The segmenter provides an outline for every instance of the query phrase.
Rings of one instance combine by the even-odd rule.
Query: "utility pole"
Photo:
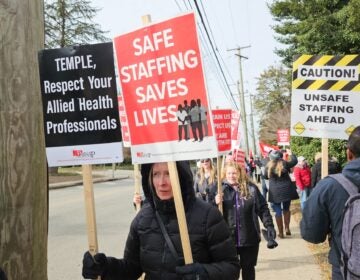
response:
[[[244,89],[243,83],[242,64],[242,58],[249,59],[246,57],[241,55],[241,49],[250,48],[250,44],[249,46],[234,48],[236,49],[230,49],[227,51],[237,51],[236,56],[238,56],[239,62],[239,66],[240,78],[238,84],[238,88],[240,100],[240,116],[242,121],[243,127],[244,133],[243,131],[245,143],[245,154],[247,158],[249,155],[248,131],[247,127],[246,112],[245,108]]]
[[[0,1],[1,19],[0,35],[1,41],[0,54],[0,139],[0,257],[0,267],[5,271],[7,278],[20,280],[29,279],[43,280],[47,279],[48,223],[48,186],[46,162],[41,95],[37,57],[36,53],[44,47],[44,21],[43,17],[44,1],[39,0],[29,1],[13,0],[11,1]],[[27,30],[24,34],[18,31]]]
[[[249,94],[250,98],[250,103],[251,113],[250,115],[251,119],[250,119],[252,135],[252,139],[253,151],[254,155],[257,155],[256,139],[255,135],[254,126],[254,122],[253,105],[252,96],[253,95]]]

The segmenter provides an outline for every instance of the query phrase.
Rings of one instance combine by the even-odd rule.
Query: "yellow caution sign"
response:
[[[340,56],[336,55],[314,55],[304,54],[294,58],[292,77],[291,110],[290,135],[295,136],[318,138],[339,139],[347,139],[352,130],[359,124],[360,116],[360,74],[360,54],[352,54]]]
[[[360,91],[359,80],[359,71],[360,55],[349,55],[341,56],[325,55],[321,56],[317,55],[300,55],[295,61],[293,65],[293,76],[292,89],[310,90],[321,90],[357,92]]]
[[[305,126],[300,122],[299,122],[295,124],[294,127],[293,126],[295,132],[300,135],[305,131]]]

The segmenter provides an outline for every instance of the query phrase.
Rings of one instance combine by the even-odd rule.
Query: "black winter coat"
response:
[[[205,201],[211,203],[215,205],[215,196],[217,192],[217,178],[213,183],[209,183],[209,178],[205,178],[202,183],[201,185],[200,182],[200,176],[201,175],[197,174],[195,176],[194,189],[196,197],[201,198]]]
[[[280,177],[275,173],[275,169],[270,172],[270,177],[268,174],[268,165],[266,166],[265,171],[265,179],[269,179],[269,196],[268,201],[274,203],[279,203],[292,200],[298,198],[296,193],[296,189],[292,188],[293,184],[289,175],[290,169],[296,165],[298,161],[296,155],[291,155],[291,160],[287,161],[280,159],[283,163],[284,168],[283,169]],[[296,195],[297,197],[293,196]]]
[[[177,219],[173,200],[161,201],[153,194],[148,183],[149,174],[151,169],[151,164],[144,164],[141,169],[143,190],[147,201],[132,222],[127,240],[123,259],[108,258],[109,262],[109,271],[103,280],[138,279],[144,271],[146,280],[182,280],[175,272],[175,266],[184,265],[182,249]],[[177,162],[177,166],[185,210],[192,253],[193,261],[202,264],[209,275],[209,279],[216,280],[220,279],[233,280],[238,279],[240,269],[234,245],[228,228],[218,209],[210,204],[195,198],[192,174],[188,162]],[[175,260],[162,233],[155,215],[155,210],[159,213],[179,257]]]
[[[320,159],[316,161],[316,163],[312,166],[311,171],[311,187],[315,187],[317,183],[317,182],[321,180],[321,159]],[[328,161],[328,173],[329,175],[332,174],[340,173],[341,171],[341,167],[339,163],[334,161],[330,161],[332,160]]]
[[[260,236],[260,231],[259,218],[260,218],[265,228],[270,226],[274,226],[270,212],[266,201],[258,189],[254,184],[250,183],[248,187],[250,192],[250,198],[245,199],[238,194],[238,200],[236,203],[236,190],[225,181],[223,184],[223,216],[230,228],[231,234],[236,246],[239,247],[253,246],[259,243],[261,239]]]

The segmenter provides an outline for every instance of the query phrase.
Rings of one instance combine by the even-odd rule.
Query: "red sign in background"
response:
[[[277,132],[277,139],[278,145],[289,145],[290,139],[290,134],[289,129],[278,129]]]
[[[215,132],[218,148],[218,152],[226,152],[231,151],[231,130],[232,110],[230,109],[221,109],[217,110],[212,110],[213,123],[214,125]]]
[[[124,99],[130,132],[132,145],[149,144],[159,142],[178,140],[178,124],[176,113],[186,100],[189,106],[194,101],[201,100],[201,106],[208,108],[208,103],[198,41],[194,14],[190,13],[157,24],[153,24],[129,33],[116,37],[114,41],[119,73],[120,82]],[[212,130],[208,128],[209,136],[212,136]],[[210,125],[209,115],[207,115],[209,127]]]
[[[234,149],[233,152],[233,160],[238,163],[238,164],[244,168],[245,168],[245,151],[244,151],[240,149]]]
[[[232,129],[231,135],[232,143],[232,149],[237,149],[240,145],[240,139],[241,137],[239,129],[240,119],[240,112],[238,111],[232,110],[232,117],[231,121]]]
[[[130,147],[131,143],[130,136],[129,127],[125,110],[123,99],[122,95],[118,96],[118,103],[120,122],[121,124],[122,138],[124,146],[125,147]]]

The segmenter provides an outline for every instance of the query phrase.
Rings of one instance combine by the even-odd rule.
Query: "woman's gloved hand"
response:
[[[91,255],[89,251],[88,251],[84,254],[83,261],[82,276],[86,279],[97,279],[98,276],[104,276],[106,273],[108,265],[108,261],[106,255],[102,253],[98,253],[93,256]]]
[[[277,242],[275,240],[276,236],[276,232],[273,226],[269,226],[268,228],[267,226],[267,238],[268,236],[267,242],[268,240],[267,244],[267,248],[272,249],[278,246]]]
[[[276,232],[273,226],[269,226],[268,228],[267,226],[267,231],[268,239],[271,240],[271,239],[274,240],[276,239]]]
[[[176,269],[176,274],[182,276],[182,280],[208,280],[209,278],[207,273],[203,265],[199,263],[193,263],[191,264],[190,264],[182,266],[177,266]]]

